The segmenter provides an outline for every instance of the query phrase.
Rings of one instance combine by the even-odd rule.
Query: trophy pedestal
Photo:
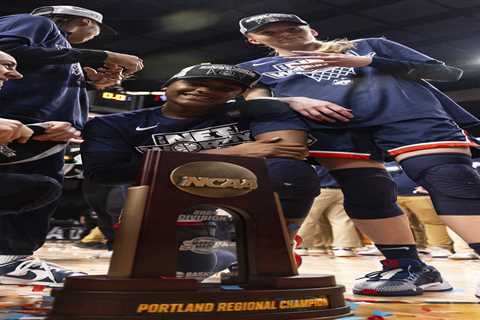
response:
[[[147,151],[137,186],[130,188],[122,213],[121,226],[116,235],[108,276],[88,276],[67,278],[64,288],[51,291],[54,298],[53,309],[47,319],[54,320],[214,320],[240,319],[244,320],[331,319],[351,313],[343,297],[344,287],[336,284],[333,275],[298,275],[281,206],[270,185],[264,160],[244,157],[233,157],[193,153]],[[223,223],[234,229],[238,270],[222,277],[221,284],[201,283],[193,279],[177,278],[179,251],[210,255],[219,248],[215,244],[230,243],[213,231]],[[193,221],[197,225],[207,222],[186,240],[178,230],[179,222],[188,223]]]
[[[236,319],[252,320],[303,319],[330,319],[349,314],[349,308],[345,306],[343,297],[344,287],[335,284],[333,276],[303,276],[280,277],[276,281],[272,276],[263,281],[255,281],[255,285],[250,285],[246,288],[238,286],[211,284],[199,284],[196,280],[182,279],[114,279],[104,276],[87,276],[68,279],[63,289],[56,289],[51,293],[55,297],[53,310],[47,320],[136,320],[141,319],[168,320],[182,320],[199,319],[203,320]],[[314,287],[320,283],[324,287]],[[261,288],[254,288],[257,284]],[[272,283],[275,287],[269,288]]]

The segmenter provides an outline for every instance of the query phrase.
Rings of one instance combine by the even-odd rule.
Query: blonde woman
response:
[[[462,71],[395,42],[382,38],[363,39],[354,41],[344,40],[326,42],[315,39],[318,33],[296,15],[268,13],[245,18],[240,21],[240,31],[251,44],[269,47],[274,52],[271,56],[243,63],[239,66],[262,73],[260,85],[246,93],[246,99],[267,98],[283,100],[305,117],[315,141],[311,148],[311,156],[330,170],[331,175],[337,180],[345,196],[344,208],[359,230],[371,238],[385,257],[382,270],[370,273],[358,280],[353,289],[356,294],[389,296],[418,295],[426,291],[444,291],[452,289],[436,269],[423,263],[419,258],[407,218],[395,203],[397,188],[381,163],[386,155],[400,163],[409,177],[429,191],[437,212],[444,222],[464,238],[475,251],[480,252],[480,176],[473,170],[469,148],[476,145],[459,126],[476,125],[480,122],[424,80],[455,81],[461,77]]]

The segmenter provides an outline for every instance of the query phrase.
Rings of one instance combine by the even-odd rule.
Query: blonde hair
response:
[[[341,39],[337,39],[330,41],[317,41],[320,46],[317,50],[322,52],[331,53],[343,53],[346,51],[355,47],[355,42],[345,38]]]

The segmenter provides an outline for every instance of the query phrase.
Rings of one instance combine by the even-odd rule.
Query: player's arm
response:
[[[268,98],[279,99],[272,97],[271,91],[267,88],[262,86],[258,86],[253,88],[252,88],[245,91],[243,95],[246,100],[250,100],[262,98]]]
[[[143,68],[143,61],[137,56],[108,51],[98,50],[66,48],[48,48],[44,44],[54,40],[58,35],[58,30],[53,21],[43,17],[26,16],[21,23],[17,23],[0,33],[0,49],[10,54],[16,58],[20,65],[25,66],[38,66],[54,64],[65,64],[80,63],[85,66],[90,66],[99,67],[104,65],[108,67],[113,65],[120,66],[124,69],[124,73],[128,75],[137,72]]]
[[[241,106],[242,116],[249,120],[251,133],[255,141],[221,149],[216,149],[205,151],[207,153],[233,155],[257,157],[282,157],[298,159],[303,159],[308,155],[306,125],[299,119],[295,113],[291,111],[287,104],[272,100],[253,100],[245,103]]]
[[[374,56],[369,66],[376,68],[380,70],[414,80],[418,80],[422,79],[434,81],[441,81],[445,82],[452,81],[456,81],[460,79],[463,73],[461,69],[447,65],[441,61],[433,60],[429,62],[406,61],[387,58],[379,56]]]
[[[449,66],[442,62],[432,58],[406,46],[384,38],[373,38],[358,41],[367,41],[375,50],[375,55],[370,55],[362,56],[350,54],[338,53],[330,53],[310,51],[294,51],[296,55],[290,57],[293,59],[305,58],[305,62],[296,64],[307,70],[312,70],[323,67],[372,67],[384,72],[414,80],[451,81],[456,81],[460,79],[463,73],[461,69]]]
[[[29,45],[21,39],[9,39],[4,41],[0,41],[0,50],[4,51],[15,57],[21,66],[39,66],[57,64],[66,64],[79,63],[85,66],[94,66],[96,67],[105,65],[120,66],[125,69],[125,74],[131,74],[143,69],[143,62],[140,58],[136,56],[107,51],[84,49],[64,48],[60,49],[52,48],[47,48]]]
[[[308,156],[308,149],[305,144],[299,141],[305,140],[306,133],[290,130],[284,130],[282,131],[277,131],[270,134],[258,135],[259,140],[243,143],[238,145],[225,148],[202,151],[203,153],[238,156],[255,157],[277,157],[299,159],[299,160],[304,159]]]
[[[102,51],[86,50],[81,50],[70,48],[49,48],[43,44],[51,41],[55,41],[55,37],[58,37],[58,30],[53,21],[43,17],[28,16],[26,15],[22,20],[12,24],[8,30],[3,30],[0,34],[0,50],[4,51],[14,56],[20,65],[25,66],[39,66],[53,64],[69,64],[82,61],[87,62],[91,61],[102,62],[106,58],[106,54]]]
[[[443,62],[435,59],[413,49],[399,43],[383,38],[375,38],[366,40],[375,48],[377,54],[373,57],[370,66],[411,79],[416,80],[422,79],[434,81],[456,81],[460,79],[463,73],[461,69],[447,65]]]
[[[83,132],[83,137],[84,141],[81,145],[81,151],[85,177],[98,183],[114,185],[119,184],[129,184],[135,181],[140,163],[140,156],[136,154],[130,145],[116,128],[110,126],[105,122],[100,119],[95,118],[87,123]]]
[[[256,87],[245,91],[244,96],[245,100],[267,99],[278,100],[286,103],[294,110],[304,116],[320,122],[328,122],[332,123],[337,122],[347,122],[354,117],[350,109],[340,106],[332,102],[328,101],[304,97],[273,97],[270,90],[264,87]]]

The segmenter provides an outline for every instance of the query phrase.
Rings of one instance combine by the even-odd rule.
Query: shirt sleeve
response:
[[[7,41],[10,39],[17,39],[29,45],[38,45],[46,42],[56,36],[59,31],[54,22],[48,18],[28,15],[21,15],[14,19],[9,20],[8,25],[3,27],[0,32],[0,41]]]
[[[250,129],[253,137],[263,133],[284,130],[289,130],[308,131],[308,127],[303,121],[286,103],[270,99],[257,99],[253,100],[244,101],[242,108],[241,106],[242,113],[250,122]]]
[[[70,64],[79,62],[81,53],[80,50],[69,48],[55,49],[57,48],[45,48],[40,46],[30,45],[27,44],[20,39],[9,38],[11,39],[0,39],[0,50],[6,52],[15,57],[21,69],[23,66],[38,66],[54,64]]]
[[[140,163],[140,156],[136,154],[129,143],[125,139],[118,130],[99,117],[88,122],[83,132],[83,137],[84,141],[81,145],[82,162],[83,162],[85,176],[93,181],[105,184],[129,184],[135,181]]]
[[[68,48],[52,48],[45,46],[45,43],[54,39],[59,36],[59,31],[54,22],[47,18],[26,15],[15,20],[6,28],[0,32],[0,50],[7,52],[16,58],[20,67],[25,66],[38,66],[54,64],[68,64],[80,62],[84,66],[103,64],[107,56],[106,51]]]
[[[367,41],[375,50],[376,55],[372,59],[370,66],[386,72],[392,73],[412,79],[422,79],[434,81],[456,81],[460,79],[463,73],[461,69],[446,65],[444,62],[437,60],[406,46],[384,38],[368,39]]]

